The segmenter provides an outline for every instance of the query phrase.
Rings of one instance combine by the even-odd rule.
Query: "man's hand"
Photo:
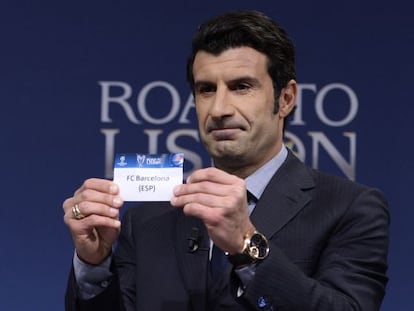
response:
[[[185,214],[200,218],[206,225],[210,237],[218,247],[230,254],[239,253],[244,249],[243,241],[246,234],[250,234],[254,231],[254,227],[250,220],[247,205],[246,188],[244,180],[216,168],[212,167],[198,170],[188,177],[186,184],[177,186],[174,190],[174,195],[171,201],[172,206],[183,207]]]
[[[119,194],[119,189],[117,185],[110,181],[102,179],[88,179],[83,184],[74,194],[74,196],[65,200],[63,204],[63,208],[65,213],[64,220],[71,233],[78,256],[84,261],[90,264],[100,264],[111,252],[112,246],[118,237],[121,224],[119,220],[119,208],[124,204]],[[83,218],[79,219],[74,217],[73,210],[73,206],[77,206]]]

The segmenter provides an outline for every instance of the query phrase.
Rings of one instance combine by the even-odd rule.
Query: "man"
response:
[[[66,310],[348,310],[378,310],[385,293],[389,218],[385,200],[379,191],[339,178],[326,175],[305,166],[284,146],[282,138],[286,119],[293,111],[297,88],[295,74],[293,45],[282,28],[263,14],[251,10],[221,15],[200,26],[193,41],[193,50],[188,62],[188,79],[193,90],[201,138],[214,161],[214,167],[194,171],[184,184],[176,187],[170,203],[154,203],[127,210],[121,226],[118,216],[122,203],[118,187],[110,181],[90,178],[63,204],[65,219],[73,238],[76,250],[66,298]],[[218,249],[226,253],[226,264],[221,272],[216,263]],[[160,208],[157,217],[148,214],[154,206]],[[112,246],[116,241],[118,246],[112,255]]]

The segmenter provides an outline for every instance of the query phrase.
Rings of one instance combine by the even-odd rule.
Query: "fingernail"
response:
[[[110,212],[111,216],[117,216],[119,211],[119,210],[114,208],[110,208]]]
[[[111,194],[115,194],[118,192],[118,188],[117,185],[111,184],[113,185],[111,185],[109,190]]]
[[[173,188],[173,192],[176,196],[177,192],[178,194],[181,187],[181,185],[178,185]]]
[[[119,197],[115,197],[113,200],[113,205],[118,206],[122,205],[123,202],[121,198]]]

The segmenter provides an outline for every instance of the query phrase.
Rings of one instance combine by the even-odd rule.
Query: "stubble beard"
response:
[[[205,145],[210,155],[213,159],[216,167],[226,171],[233,171],[238,169],[246,165],[247,161],[246,157],[248,152],[247,151],[247,145],[243,146],[243,142],[229,141],[223,141],[219,142],[215,142],[210,145]]]

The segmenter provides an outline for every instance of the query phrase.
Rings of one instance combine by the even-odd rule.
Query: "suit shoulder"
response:
[[[365,185],[356,182],[348,179],[344,177],[331,174],[314,169],[310,168],[308,168],[309,171],[311,175],[317,184],[336,187],[347,187],[361,190],[368,189],[369,187]]]
[[[356,199],[360,196],[364,196],[375,197],[387,205],[386,199],[382,191],[376,188],[353,181],[350,180],[344,177],[334,175],[323,172],[310,168],[309,167],[309,171],[315,182],[316,187],[315,188],[316,192],[322,194],[326,197],[334,196],[338,199],[340,198],[344,199],[348,201]]]

